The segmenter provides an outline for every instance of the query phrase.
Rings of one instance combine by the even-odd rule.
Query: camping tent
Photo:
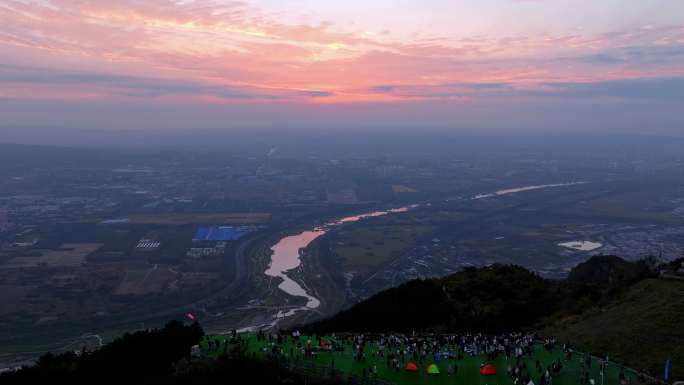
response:
[[[410,372],[416,372],[418,371],[418,367],[414,363],[410,362],[408,363],[407,363],[404,369],[405,371]]]
[[[438,374],[440,373],[439,369],[437,365],[433,363],[434,364],[430,364],[426,369],[426,373],[429,374]]]
[[[490,364],[486,364],[480,367],[480,374],[487,376],[491,375],[495,375],[497,372],[495,368]]]

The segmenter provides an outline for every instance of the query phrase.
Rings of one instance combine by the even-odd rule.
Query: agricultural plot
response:
[[[333,249],[336,254],[343,259],[345,266],[351,268],[360,268],[377,266],[399,256],[406,250],[413,246],[419,238],[429,235],[433,229],[432,225],[408,224],[407,225],[373,226],[368,225],[341,231],[335,235],[335,240],[333,244]]]
[[[133,215],[128,217],[129,223],[136,224],[175,225],[196,224],[258,224],[268,222],[271,218],[271,213],[159,213],[155,214]]]
[[[0,265],[0,268],[8,269],[15,268],[48,267],[77,267],[84,263],[88,255],[94,252],[103,245],[100,243],[71,243],[69,244],[63,244],[60,249],[42,250],[44,249],[32,250],[31,256],[18,256],[11,259],[4,264]]]
[[[606,194],[600,197],[579,202],[574,205],[559,210],[559,213],[565,214],[571,216],[591,218],[595,221],[601,219],[619,221],[626,221],[634,223],[645,222],[652,222],[664,224],[670,224],[679,220],[675,214],[674,210],[673,203],[661,194],[655,192],[645,191],[631,191]]]
[[[22,305],[26,298],[32,288],[31,286],[7,285],[0,285],[0,290],[3,294],[0,298],[0,315],[13,313],[18,308]]]
[[[114,293],[118,295],[141,295],[162,292],[168,283],[177,276],[167,268],[156,265],[148,269],[135,269],[127,271],[126,275]]]

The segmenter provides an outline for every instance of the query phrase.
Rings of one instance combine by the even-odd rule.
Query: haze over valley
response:
[[[329,385],[680,385],[684,378],[684,125],[684,3],[680,0],[484,0],[480,1],[312,0],[0,0],[0,383],[126,383],[165,384],[242,383]]]
[[[31,357],[37,351],[69,348],[75,344],[94,346],[117,332],[150,326],[190,311],[198,316],[208,331],[255,330],[263,326],[284,327],[333,314],[382,290],[413,279],[444,276],[467,267],[515,263],[552,279],[563,279],[574,266],[597,254],[619,255],[631,261],[653,255],[665,261],[681,257],[684,234],[683,141],[623,136],[618,139],[567,135],[547,138],[531,134],[506,137],[455,135],[372,137],[362,139],[293,135],[241,137],[223,151],[208,145],[205,152],[192,147],[123,149],[2,145],[2,245],[0,271],[5,292],[3,310],[3,355],[9,359]],[[672,152],[653,152],[654,145]]]

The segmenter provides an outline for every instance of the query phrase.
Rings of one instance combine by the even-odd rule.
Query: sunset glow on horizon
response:
[[[359,106],[375,103],[443,104],[466,105],[528,103],[545,98],[586,98],[602,101],[659,100],[664,103],[679,102],[684,98],[684,1],[487,0],[478,2],[428,0],[421,2],[379,0],[342,2],[295,0],[216,1],[168,0],[144,1],[0,0],[0,103],[11,101],[14,106],[35,101],[46,103],[133,103],[160,106],[174,104],[272,106],[277,104]],[[16,116],[9,120],[16,125],[24,123]]]

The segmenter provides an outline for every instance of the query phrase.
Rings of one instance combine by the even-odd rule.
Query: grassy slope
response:
[[[673,378],[684,379],[684,302],[684,281],[647,279],[631,287],[621,299],[603,309],[591,311],[573,319],[568,319],[553,326],[548,327],[545,331],[595,354],[609,354],[611,359],[628,365],[636,369],[643,368],[660,377],[665,359],[671,359],[671,367]]]
[[[479,374],[479,366],[487,360],[485,356],[472,356],[466,355],[464,360],[443,359],[438,364],[441,374],[437,375],[429,375],[425,373],[425,368],[434,361],[428,358],[423,361],[414,361],[421,370],[417,373],[410,373],[403,370],[397,371],[387,368],[386,358],[377,356],[375,346],[371,344],[365,350],[367,357],[365,361],[361,362],[355,360],[352,346],[344,344],[345,352],[320,352],[314,359],[303,358],[302,354],[295,349],[295,356],[300,362],[307,361],[313,362],[320,367],[330,368],[333,359],[335,363],[335,368],[342,371],[346,374],[361,376],[364,368],[369,369],[376,365],[378,372],[378,377],[397,385],[453,385],[457,384],[470,385],[512,385],[513,381],[505,372],[509,364],[504,357],[500,357],[492,363],[499,373],[493,376],[483,376]],[[580,355],[575,355],[571,361],[565,361],[564,355],[559,348],[550,353],[538,344],[534,349],[534,354],[532,358],[527,357],[523,360],[532,371],[532,378],[538,385],[541,375],[535,368],[536,359],[545,367],[560,358],[563,362],[564,368],[553,380],[553,385],[576,385],[581,373],[581,359]],[[263,359],[266,355],[263,349],[270,350],[270,345],[266,342],[259,342],[252,335],[249,340],[249,345],[248,353]],[[614,365],[609,367],[605,380],[605,384],[618,384],[619,367]],[[211,357],[218,357],[223,351],[223,347],[226,340],[226,336],[213,336],[209,337],[218,343],[220,348],[216,351],[207,353]],[[598,364],[594,359],[590,373],[590,377],[600,383]],[[449,364],[458,366],[458,373],[454,376],[449,376],[446,369]],[[285,354],[289,356],[290,348],[294,348],[294,344],[290,343],[284,346]],[[207,339],[204,339],[200,346],[207,352]],[[302,336],[300,340],[303,346],[310,337]],[[627,372],[628,377],[633,378],[633,373]],[[313,342],[315,346],[317,340],[314,337]],[[406,363],[402,360],[402,367]],[[406,362],[414,360],[409,358]]]
[[[661,378],[663,364],[666,359],[671,359],[671,373],[673,378],[684,380],[684,281],[645,278],[632,285],[628,282],[639,279],[640,273],[633,273],[625,267],[597,259],[583,267],[591,274],[576,274],[579,283],[554,285],[517,268],[497,266],[461,272],[440,280],[415,281],[383,292],[329,319],[310,325],[308,330],[322,333],[337,330],[359,331],[416,330],[448,331],[465,330],[493,331],[525,328],[536,323],[544,334],[557,336],[582,350],[598,355],[608,354],[611,359],[636,369],[643,369]],[[585,281],[599,283],[603,282],[592,275],[595,269],[601,269],[600,277],[605,277],[613,286],[580,285]]]

